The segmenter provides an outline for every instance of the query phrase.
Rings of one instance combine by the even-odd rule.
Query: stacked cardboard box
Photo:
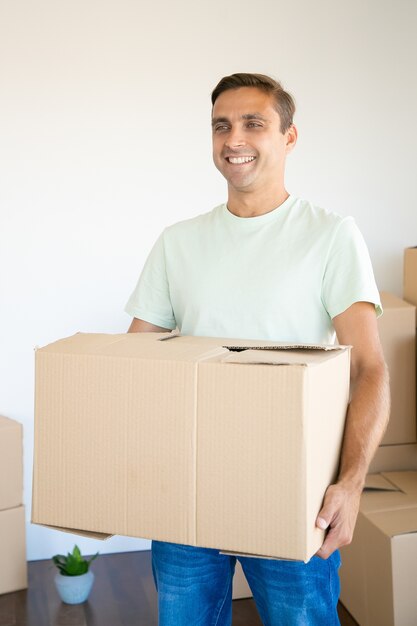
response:
[[[25,517],[24,508],[22,504],[23,486],[22,425],[13,420],[0,416],[0,552],[2,560],[0,570],[0,594],[16,591],[27,587],[27,572],[25,538]]]
[[[390,373],[392,403],[390,423],[385,436],[370,466],[370,473],[400,469],[417,469],[416,401],[416,323],[415,308],[417,304],[417,248],[407,248],[404,254],[404,269],[403,300],[389,294],[382,293],[381,298],[385,313],[379,321],[379,328],[382,345]]]
[[[412,303],[417,307],[417,247],[410,247],[405,250],[404,255],[404,264],[403,287],[403,296],[406,301]]]
[[[416,327],[415,308],[417,304],[417,247],[405,250],[404,263],[404,300],[382,292],[381,297],[385,315],[378,321],[382,346],[389,369],[392,403],[390,423],[385,436],[371,464],[370,472],[375,473],[368,476],[367,487],[362,496],[360,510],[352,544],[342,549],[341,580],[342,584],[341,599],[343,603],[362,626],[414,626],[417,622],[417,595],[414,587],[417,576],[417,495],[416,392]]]
[[[416,406],[416,310],[414,306],[389,293],[381,292],[381,302],[385,313],[378,321],[379,335],[390,374],[391,398],[391,419],[381,445],[406,444],[417,442]]]
[[[361,626],[414,626],[417,622],[417,595],[416,591],[417,571],[417,472],[403,471],[369,475],[363,495],[353,543],[342,550],[341,587],[341,601]]]

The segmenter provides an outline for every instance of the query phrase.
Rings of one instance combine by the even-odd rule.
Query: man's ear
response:
[[[297,140],[298,136],[298,132],[297,129],[294,124],[290,124],[292,125],[287,129],[286,134],[286,153],[288,153],[295,147]]]

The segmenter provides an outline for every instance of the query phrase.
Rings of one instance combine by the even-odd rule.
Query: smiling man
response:
[[[292,122],[293,107],[291,101],[286,102],[289,110],[278,112],[270,93],[251,87],[240,87],[238,95],[235,90],[222,91],[217,97],[215,89],[212,121],[213,139],[213,158],[216,166],[228,182],[228,208],[232,213],[247,217],[265,213],[272,210],[284,202],[288,196],[284,184],[285,158],[296,144],[297,132]]]
[[[278,82],[265,75],[240,73],[222,78],[212,93],[213,161],[228,183],[227,203],[195,218],[172,225],[163,232],[153,248],[125,310],[134,317],[129,332],[170,330],[177,326],[183,334],[312,343],[339,343],[352,345],[351,392],[338,478],[323,495],[323,507],[317,514],[316,526],[328,530],[322,547],[308,563],[239,557],[265,626],[329,626],[340,623],[337,618],[339,547],[351,541],[366,471],[387,425],[389,409],[388,378],[377,331],[376,316],[382,312],[366,245],[352,218],[345,218],[290,195],[284,186],[285,159],[297,142],[297,130],[293,123],[294,101]],[[211,549],[154,541],[152,547],[153,572],[158,592],[160,626],[223,626],[231,624],[231,587],[236,558]]]

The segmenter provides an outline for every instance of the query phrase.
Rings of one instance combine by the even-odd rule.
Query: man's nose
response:
[[[232,128],[228,133],[226,138],[226,142],[227,147],[232,148],[236,148],[245,145],[245,141],[243,133],[241,129],[237,128]]]

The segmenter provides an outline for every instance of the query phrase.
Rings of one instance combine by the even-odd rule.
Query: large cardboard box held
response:
[[[412,443],[417,441],[416,407],[416,310],[414,306],[389,293],[381,292],[381,298],[384,314],[378,321],[379,332],[386,362],[388,366],[390,377],[391,401],[391,415],[387,430],[382,441],[382,445]]]
[[[3,510],[16,507],[22,504],[23,492],[23,459],[22,436],[22,425],[14,420],[0,416],[0,511]]]
[[[367,485],[371,490],[363,492],[361,504],[352,544],[342,548],[341,587],[341,601],[361,626],[415,626],[417,622],[417,595],[416,591],[417,571],[417,472],[390,472],[368,476]]]
[[[270,342],[228,340],[148,333],[118,335],[78,334],[36,351],[36,399],[33,522],[59,527],[164,540],[249,554],[308,560],[323,542],[323,533],[314,526],[326,487],[334,480],[337,470],[348,398],[350,349],[344,347],[327,350],[284,350]],[[230,350],[232,346],[265,349]]]
[[[4,594],[23,589],[27,587],[27,570],[25,540],[25,511],[23,505],[12,509],[0,511],[0,552],[1,556],[0,579],[0,594]]]

